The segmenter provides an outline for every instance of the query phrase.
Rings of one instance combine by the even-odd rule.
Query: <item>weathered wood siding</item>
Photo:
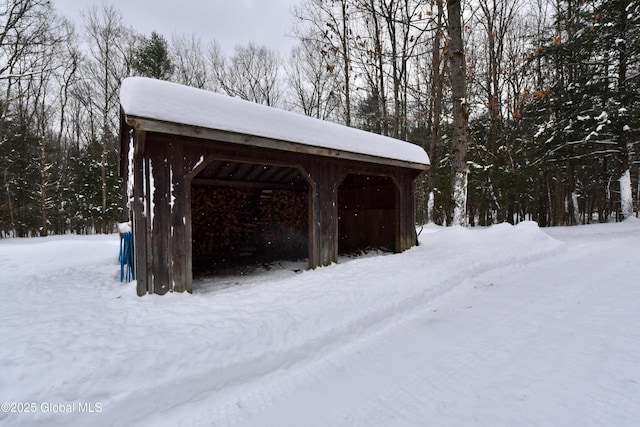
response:
[[[259,147],[140,131],[134,131],[133,181],[134,199],[131,205],[135,244],[137,289],[139,296],[148,293],[164,294],[169,291],[192,291],[193,272],[192,268],[191,183],[207,165],[216,160],[226,160],[234,162],[297,168],[307,181],[309,202],[308,214],[309,268],[328,265],[338,260],[338,193],[340,183],[350,174],[388,177],[395,185],[395,251],[401,252],[415,245],[413,194],[413,181],[420,171],[406,168],[283,151]]]
[[[339,249],[342,254],[370,249],[383,249],[395,251],[397,246],[396,237],[399,231],[397,218],[398,214],[397,206],[399,199],[398,195],[399,191],[392,178],[383,176],[359,175],[350,174],[342,182],[339,187],[338,197],[339,203]]]

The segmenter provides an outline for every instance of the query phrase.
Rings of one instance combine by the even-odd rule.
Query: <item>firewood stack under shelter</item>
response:
[[[137,294],[193,291],[193,275],[213,275],[224,270],[287,259],[307,259],[309,268],[328,265],[338,260],[338,254],[373,248],[401,252],[416,244],[414,216],[414,181],[429,165],[429,158],[421,147],[390,138],[205,91],[172,83],[139,77],[124,79],[121,90],[121,174],[126,182],[126,198],[133,227]]]

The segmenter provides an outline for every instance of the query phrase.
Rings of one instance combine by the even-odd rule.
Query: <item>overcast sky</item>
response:
[[[135,28],[139,33],[148,35],[154,30],[170,41],[172,34],[194,34],[206,42],[214,39],[219,42],[227,54],[231,54],[235,45],[246,44],[251,41],[278,50],[285,56],[294,42],[289,36],[292,20],[290,10],[299,0],[122,0],[52,0],[59,13],[75,22],[77,29],[81,28],[80,11],[95,5],[99,7],[104,3],[113,5],[122,12],[125,23]]]

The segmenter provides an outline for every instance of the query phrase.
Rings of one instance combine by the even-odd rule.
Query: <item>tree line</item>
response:
[[[425,147],[433,164],[416,185],[417,222],[488,224],[532,219],[545,226],[620,219],[637,213],[639,165],[637,147],[640,125],[640,1],[632,0],[300,0],[291,12],[291,33],[298,44],[287,54],[252,42],[225,53],[215,40],[203,40],[196,35],[137,34],[113,5],[85,9],[80,24],[74,25],[55,11],[55,3],[47,0],[0,0],[0,236],[108,232],[127,216],[118,171],[119,89],[122,79],[133,74],[168,80],[406,140]]]

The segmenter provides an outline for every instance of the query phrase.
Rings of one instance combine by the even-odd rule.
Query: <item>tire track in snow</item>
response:
[[[623,414],[639,413],[640,409],[633,399],[620,399],[619,389],[605,385],[610,389],[601,400],[602,389],[593,394],[587,393],[585,406],[591,411],[577,415],[570,410],[560,414],[564,418],[559,421],[557,411],[562,402],[557,402],[551,411],[547,408],[548,400],[544,393],[550,391],[544,383],[547,372],[538,372],[534,362],[529,372],[510,367],[508,362],[528,351],[532,342],[543,347],[546,328],[556,328],[563,335],[562,323],[575,321],[565,309],[593,297],[598,280],[582,281],[583,276],[567,274],[555,284],[528,289],[524,300],[508,300],[513,304],[507,312],[499,311],[489,324],[485,322],[462,332],[458,339],[439,349],[435,357],[410,366],[405,370],[393,370],[387,382],[370,388],[345,381],[353,387],[349,395],[350,409],[332,415],[331,406],[345,407],[344,402],[330,394],[331,384],[323,388],[327,377],[341,375],[351,366],[363,366],[362,355],[366,355],[367,368],[359,368],[360,379],[366,376],[361,372],[373,372],[377,380],[385,376],[381,363],[370,359],[390,360],[388,350],[380,350],[379,346],[394,347],[389,342],[393,335],[407,333],[407,326],[413,329],[409,335],[418,336],[425,334],[440,316],[426,309],[416,312],[393,325],[343,347],[317,363],[300,371],[305,375],[283,373],[276,390],[285,390],[279,402],[277,396],[270,396],[255,408],[248,405],[244,407],[250,413],[242,415],[237,411],[229,411],[225,417],[215,418],[216,425],[323,425],[365,426],[386,425],[422,425],[436,414],[440,415],[436,425],[553,425],[571,423],[577,416],[589,425],[610,425],[612,414],[619,412]],[[504,367],[497,379],[498,385],[509,393],[506,404],[511,408],[503,414],[492,412],[472,413],[465,419],[464,408],[454,400],[441,399],[437,396],[456,397],[466,402],[477,401],[501,406],[504,395],[491,396],[492,389],[478,388],[478,372]],[[493,291],[492,286],[485,285],[485,277],[499,276],[500,270],[480,275],[440,298],[433,306],[444,306],[454,313],[470,314],[475,308],[454,305],[460,296],[474,297],[473,292]],[[318,404],[316,397],[324,399],[321,411],[307,406],[296,419],[290,404],[282,402],[296,401],[296,392],[311,390],[311,400]],[[587,366],[575,368],[579,372],[590,367],[589,360],[578,353],[556,358],[562,367],[575,364]],[[543,352],[530,356],[532,362],[540,355],[544,369],[553,369],[556,357]],[[263,399],[270,389],[268,378],[264,387],[256,384],[257,390],[243,390],[242,394],[258,393]],[[518,269],[534,270],[534,265],[504,268],[503,276],[518,276]],[[520,416],[518,410],[528,411],[530,418],[526,423]],[[563,282],[569,281],[565,286],[557,286]],[[310,400],[308,395],[300,403]],[[279,411],[275,406],[287,408]]]
[[[175,383],[161,387],[160,391],[156,390],[156,394],[165,395],[161,390],[185,390],[172,394],[186,397],[181,401],[166,402],[157,406],[167,408],[166,415],[182,404],[189,406],[196,402],[209,401],[208,407],[204,411],[210,414],[202,419],[213,421],[214,425],[241,425],[253,411],[249,409],[254,406],[262,408],[271,406],[275,399],[272,395],[274,389],[277,395],[294,395],[298,382],[291,378],[313,378],[320,381],[324,375],[317,374],[317,364],[323,362],[315,357],[316,353],[333,354],[328,359],[340,360],[354,350],[353,343],[361,344],[362,337],[366,337],[379,329],[383,329],[405,318],[408,312],[420,312],[423,307],[442,295],[453,291],[464,277],[510,264],[516,259],[521,262],[529,262],[542,257],[549,256],[564,249],[561,245],[552,244],[538,248],[525,255],[510,253],[501,253],[502,257],[484,258],[484,262],[469,263],[466,268],[460,268],[452,253],[449,261],[451,265],[442,267],[442,271],[447,271],[448,275],[438,277],[434,285],[423,290],[420,295],[413,294],[402,300],[391,301],[385,308],[354,319],[352,323],[341,325],[341,330],[331,330],[325,335],[316,336],[311,340],[303,342],[301,346],[290,348],[284,353],[267,354],[259,359],[251,359],[246,362],[227,367],[228,371],[221,374],[226,379],[221,382],[220,373],[200,373],[200,380],[193,378],[184,378],[179,382],[189,385],[185,387]],[[267,376],[272,382],[269,394],[251,388],[253,384],[262,382]],[[155,411],[156,407],[145,410],[143,404],[137,407],[138,413],[145,418]],[[223,396],[231,390],[240,390],[240,397],[233,396],[227,399]],[[204,380],[210,375],[218,378],[214,383]],[[140,425],[154,425],[142,421]],[[329,363],[330,370],[336,363]]]
[[[345,289],[341,286],[313,286],[308,296],[298,290],[296,304],[316,309],[324,306],[314,300],[326,293],[335,295],[320,301],[338,304],[338,308],[327,305],[326,312],[314,311],[305,317],[298,311],[288,312],[294,307],[277,300],[260,310],[248,305],[235,305],[238,309],[247,311],[236,316],[220,317],[231,322],[225,328],[242,335],[228,343],[249,351],[245,353],[227,351],[216,340],[210,340],[221,353],[222,362],[203,363],[202,357],[216,357],[216,351],[207,351],[208,335],[202,335],[203,343],[189,349],[189,360],[196,360],[198,369],[189,370],[189,361],[180,372],[168,364],[180,362],[182,356],[171,349],[154,348],[144,349],[154,354],[154,359],[144,356],[147,364],[157,360],[159,366],[169,366],[177,375],[163,376],[162,369],[146,372],[147,376],[157,371],[158,381],[143,379],[141,387],[123,390],[108,388],[104,414],[110,416],[105,423],[130,425],[137,420],[142,425],[190,425],[190,420],[180,408],[193,407],[193,418],[206,425],[217,419],[221,425],[237,424],[269,410],[282,401],[278,396],[296,396],[301,383],[313,391],[313,384],[304,381],[307,377],[319,382],[341,370],[348,376],[343,360],[350,355],[370,351],[365,342],[414,311],[419,311],[439,296],[455,290],[462,278],[517,261],[527,262],[559,251],[558,246],[533,245],[535,250],[523,257],[514,250],[522,240],[516,237],[506,243],[492,257],[487,255],[482,247],[465,248],[465,255],[470,261],[463,265],[458,258],[461,247],[459,241],[451,244],[441,239],[440,243],[432,246],[427,245],[401,255],[370,261],[368,269],[350,269],[347,264],[309,273],[314,282],[320,282],[322,277],[335,278],[335,268],[346,274],[344,280],[362,284],[362,278],[348,276],[356,272],[369,275],[373,284],[382,277],[391,280],[392,292],[383,293],[378,282],[374,307],[359,307],[359,300],[372,301],[369,288],[358,286]],[[124,362],[134,364],[116,354],[106,354],[103,367],[109,368],[108,373],[96,372],[102,377],[113,371],[117,381],[133,382],[122,377],[122,373],[140,375],[133,367],[121,367]],[[417,264],[423,262],[418,273],[407,271],[402,280],[412,282],[412,286],[398,286],[397,265],[406,267],[408,258]],[[136,300],[136,307],[123,305],[129,312],[139,314],[138,323],[144,320],[147,310],[157,315],[159,310],[151,310],[147,300]],[[270,327],[287,336],[277,337],[276,343],[259,338],[270,333]],[[486,231],[452,230],[455,235],[479,236]],[[278,283],[281,295],[300,282]],[[210,304],[217,299],[200,300],[194,296],[188,304]],[[487,233],[491,239],[506,238],[510,233]],[[248,288],[238,292],[256,298],[256,290]],[[137,320],[114,323],[130,329]],[[77,419],[70,417],[59,422],[72,426]],[[253,345],[245,345],[245,336],[259,340]],[[166,332],[157,327],[148,330],[146,334]],[[333,313],[346,321],[337,324],[332,318]],[[221,332],[225,337],[231,334],[217,328],[210,333]],[[65,386],[65,392],[82,394]],[[482,242],[483,238],[469,239],[471,243]],[[346,315],[339,311],[344,308],[353,310]],[[170,417],[173,411],[182,414],[176,418]],[[241,321],[246,318],[253,318],[247,325]],[[173,314],[187,314],[184,308]],[[360,380],[366,381],[367,373],[362,373]],[[436,259],[425,263],[423,257]],[[104,339],[115,336],[105,332]],[[339,403],[339,396],[333,396],[334,402]],[[163,357],[163,352],[176,357]],[[321,363],[326,359],[330,361],[326,366]],[[269,301],[261,297],[260,304]],[[160,342],[180,342],[165,339]]]
[[[527,346],[522,343],[535,341],[546,327],[562,325],[566,317],[564,309],[588,299],[594,295],[596,281],[587,281],[586,284],[575,283],[565,286],[543,289],[539,296],[520,305],[509,314],[496,319],[491,328],[473,328],[470,333],[465,333],[443,352],[449,356],[446,362],[424,372],[419,370],[408,372],[398,385],[379,395],[374,392],[364,398],[364,403],[357,405],[345,415],[341,424],[331,420],[331,425],[423,425],[428,418],[433,423],[433,414],[442,414],[442,418],[438,418],[434,425],[525,425],[524,419],[513,416],[514,411],[504,411],[508,414],[501,419],[498,411],[483,418],[465,417],[448,408],[449,402],[436,400],[425,396],[442,395],[462,397],[465,402],[478,400],[471,385],[476,373],[492,366],[505,366],[507,374],[518,376],[518,383],[509,384],[506,374],[502,381],[514,388],[510,405],[528,409],[526,401],[541,388],[535,383],[540,381],[535,364],[531,366],[532,372],[511,372],[505,363],[510,360],[510,354],[516,354]],[[550,412],[543,406],[534,409],[542,415],[531,424],[538,425],[575,425],[576,418],[584,418],[588,425],[624,425],[625,420],[612,424],[612,414],[638,414],[640,410],[637,401],[632,398],[620,399],[620,390],[615,387],[606,387],[603,400],[602,384],[587,391],[584,408],[590,408],[588,412],[579,415],[569,411],[561,415],[567,418],[565,423],[557,419],[557,413]],[[589,370],[589,357],[578,353],[570,355],[570,363],[587,365],[576,371]],[[524,319],[535,319],[539,313],[549,314],[547,318],[522,323]],[[614,369],[604,369],[605,377],[609,377]],[[623,371],[633,371],[632,367],[624,363]],[[464,413],[464,408],[458,404],[455,408]],[[636,396],[640,390],[635,383]],[[486,343],[500,343],[499,347]]]

